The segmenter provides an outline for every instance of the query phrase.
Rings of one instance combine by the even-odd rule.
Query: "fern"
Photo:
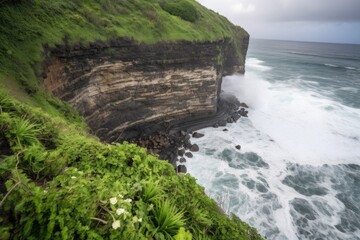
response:
[[[156,232],[158,233],[162,233],[166,238],[170,239],[175,235],[176,235],[179,230],[179,228],[184,226],[185,222],[183,218],[185,216],[184,215],[183,211],[178,211],[175,206],[175,205],[170,202],[169,200],[165,200],[165,201],[159,203],[157,207],[157,208],[154,209],[154,214],[156,222],[156,227],[157,225]]]
[[[16,144],[22,148],[24,147],[22,146],[26,144],[30,145],[38,142],[37,138],[36,137],[40,130],[38,125],[30,122],[29,120],[24,118],[19,118],[15,123],[15,124],[14,128],[10,131],[13,136],[14,136],[16,140]]]

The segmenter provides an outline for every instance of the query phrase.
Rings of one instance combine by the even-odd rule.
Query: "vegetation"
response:
[[[42,61],[47,54],[47,50],[57,45],[76,44],[86,45],[95,41],[104,41],[115,38],[124,37],[131,38],[139,42],[148,43],[183,40],[196,41],[207,41],[230,38],[236,43],[240,36],[247,34],[244,30],[237,28],[222,16],[203,7],[194,0],[85,0],[78,0],[74,1],[64,0],[51,1],[45,0],[34,0],[8,1],[0,1],[0,83],[8,90],[19,98],[37,106],[49,108],[46,97],[39,89],[39,79],[42,72]],[[242,59],[241,51],[238,58]],[[29,94],[36,97],[28,98]]]
[[[59,117],[48,114],[41,110],[19,102],[3,92],[0,92],[0,128],[4,136],[0,136],[0,149],[2,154],[0,165],[0,239],[121,239],[125,238],[136,239],[261,239],[255,230],[235,217],[231,219],[222,212],[214,201],[206,196],[202,187],[197,185],[193,177],[183,174],[177,175],[169,163],[159,160],[154,156],[147,154],[146,150],[130,143],[116,144],[103,144],[87,133],[85,125],[71,114]]]
[[[56,99],[41,89],[39,80],[42,72],[42,60],[48,55],[47,50],[59,44],[89,44],[95,41],[105,41],[113,38],[127,37],[143,43],[180,40],[199,41],[229,38],[236,42],[236,36],[245,32],[236,28],[223,17],[206,9],[193,0],[176,0],[172,1],[152,0],[78,0],[74,1],[60,0],[55,1],[39,0],[0,0],[0,239],[172,239],[179,240],[202,239],[262,239],[255,230],[234,216],[227,217],[212,199],[206,196],[202,187],[189,175],[177,175],[172,166],[133,144],[104,144],[88,133],[88,129],[82,118],[67,104]]]

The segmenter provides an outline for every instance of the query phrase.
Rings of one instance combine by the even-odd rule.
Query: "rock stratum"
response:
[[[168,126],[199,118],[210,117],[215,115],[217,111],[221,87],[222,77],[234,73],[244,73],[244,61],[247,50],[249,38],[249,34],[243,34],[243,39],[237,39],[237,44],[228,38],[216,41],[202,42],[191,41],[161,42],[154,44],[141,44],[129,39],[119,39],[106,42],[97,42],[84,46],[78,45],[72,46],[62,45],[48,51],[45,63],[42,85],[57,97],[70,103],[82,115],[95,134],[102,139],[110,142],[139,137],[159,130],[165,130]]]

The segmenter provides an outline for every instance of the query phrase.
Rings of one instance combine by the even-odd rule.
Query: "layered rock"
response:
[[[237,72],[244,72],[244,56],[239,57],[238,50],[234,43],[228,39],[212,42],[164,42],[151,45],[139,44],[133,41],[124,39],[102,43],[95,43],[88,46],[59,46],[51,51],[46,64],[43,81],[43,86],[61,99],[69,102],[82,114],[96,135],[105,140],[112,141],[135,137],[165,128],[174,122],[178,123],[186,119],[201,118],[215,114],[217,110],[217,103],[219,97],[222,75]],[[246,54],[248,38],[245,37],[241,51]]]

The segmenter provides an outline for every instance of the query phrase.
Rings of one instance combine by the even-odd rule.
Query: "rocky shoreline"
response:
[[[235,123],[242,117],[247,117],[248,110],[245,109],[249,107],[244,103],[240,103],[235,96],[222,92],[220,95],[217,107],[217,112],[213,115],[199,118],[187,119],[176,122],[176,121],[164,123],[160,123],[156,125],[152,124],[151,130],[144,125],[143,134],[140,136],[135,138],[127,139],[129,141],[137,144],[148,149],[149,152],[159,155],[159,158],[166,160],[173,165],[177,172],[181,172],[185,173],[187,171],[186,166],[182,164],[186,162],[186,158],[192,158],[192,152],[200,151],[198,145],[191,143],[191,138],[200,138],[205,135],[195,131],[208,127],[212,127],[216,128],[220,127],[224,127],[228,124]],[[241,148],[241,146],[236,146],[237,150]]]

